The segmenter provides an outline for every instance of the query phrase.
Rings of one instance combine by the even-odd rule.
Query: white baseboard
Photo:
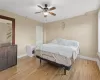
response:
[[[17,58],[21,58],[27,56],[27,54],[22,54],[24,55],[17,56]]]
[[[99,68],[100,71],[100,62],[97,58],[97,64]]]
[[[93,58],[80,55],[77,57],[88,60],[95,61],[97,62],[97,58]]]
[[[99,69],[100,71],[100,61],[96,58],[92,58],[80,55],[78,57],[82,59],[84,59],[94,61],[96,62]]]
[[[99,68],[100,71],[100,58],[99,60],[100,56],[100,53],[98,51],[97,55],[98,54],[97,64]]]

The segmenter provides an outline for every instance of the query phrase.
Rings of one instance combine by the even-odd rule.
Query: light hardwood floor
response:
[[[25,58],[23,58],[18,60],[18,65],[14,67],[8,69],[0,72],[0,80],[100,80],[100,73],[98,68],[96,64],[96,62],[86,60],[78,59],[76,60],[71,69],[71,70],[66,72],[66,75],[63,75],[63,69],[57,67],[53,65],[46,63],[43,62],[43,63],[40,67],[39,62],[36,58],[23,57]]]

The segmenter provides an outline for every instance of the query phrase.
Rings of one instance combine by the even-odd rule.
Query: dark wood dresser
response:
[[[0,71],[4,70],[13,66],[17,65],[17,45],[3,45],[1,46],[0,47]]]

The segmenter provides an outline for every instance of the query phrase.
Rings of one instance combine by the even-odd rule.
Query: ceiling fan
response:
[[[38,7],[42,9],[43,10],[39,12],[35,12],[35,14],[42,13],[44,14],[44,17],[47,17],[48,14],[50,14],[54,16],[56,16],[56,14],[50,11],[57,9],[55,8],[57,7],[54,7],[48,8],[48,5],[46,3],[44,8],[39,5],[37,5]]]

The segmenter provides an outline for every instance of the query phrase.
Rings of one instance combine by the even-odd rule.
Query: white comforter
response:
[[[50,43],[48,44],[43,44],[40,50],[49,52],[57,54],[59,54],[68,58],[73,58],[75,60],[76,59],[78,54],[79,54],[79,48],[78,47],[68,46],[61,45],[57,44]]]

